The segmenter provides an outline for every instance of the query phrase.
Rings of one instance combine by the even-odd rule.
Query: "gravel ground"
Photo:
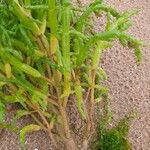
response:
[[[133,51],[128,49],[121,46],[116,42],[113,48],[105,52],[103,56],[103,67],[108,75],[108,80],[106,84],[110,89],[110,97],[113,113],[114,111],[114,123],[118,121],[118,119],[122,117],[127,113],[134,109],[136,109],[139,113],[139,118],[132,122],[131,131],[130,129],[129,138],[133,146],[133,150],[150,150],[150,46],[149,42],[150,38],[150,0],[107,0],[107,3],[118,7],[119,10],[123,10],[135,8],[139,8],[141,10],[138,16],[133,17],[133,22],[134,26],[128,31],[133,35],[140,38],[140,39],[144,40],[147,45],[143,50],[143,54],[144,58],[140,66],[136,65],[134,56]],[[28,146],[27,150],[32,150],[36,149],[41,150],[54,150],[52,147],[50,142],[46,133],[42,132],[37,132],[27,136],[27,140],[26,142]],[[21,150],[18,140],[18,135],[11,133],[5,130],[0,136],[0,150]],[[27,123],[31,120],[28,118],[20,121],[20,124]],[[99,20],[97,20],[95,29],[99,30],[100,24]],[[90,0],[83,0],[82,2],[85,4],[89,3]],[[78,115],[77,118],[74,114],[73,118],[75,123],[78,119]]]

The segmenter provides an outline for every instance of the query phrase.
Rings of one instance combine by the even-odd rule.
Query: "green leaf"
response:
[[[3,122],[5,117],[6,109],[5,110],[5,106],[0,100],[0,122]]]
[[[20,109],[19,111],[18,109],[14,118],[14,121],[16,121],[16,120],[28,115],[30,115],[32,112],[26,110],[22,110]]]
[[[130,126],[130,124],[129,124],[131,120],[136,117],[136,113],[134,112],[130,112],[130,113],[120,120],[118,124],[114,127],[110,129],[107,129],[107,126],[102,126],[102,123],[105,123],[103,122],[101,122],[100,127],[99,139],[97,147],[97,149],[108,150],[131,150],[132,148],[131,149],[131,144],[129,142],[127,138],[129,132]]]
[[[130,112],[130,113],[125,116],[125,117],[121,119],[115,128],[117,131],[118,129],[118,133],[119,132],[121,136],[126,137],[128,136],[128,134],[130,127],[130,122],[137,117],[137,113],[135,112]]]
[[[37,24],[33,21],[32,17],[30,16],[29,15],[25,9],[20,5],[18,0],[11,0],[11,4],[13,13],[17,16],[20,21],[25,27],[29,29],[36,35],[40,35],[40,33],[41,33],[39,28]]]
[[[48,10],[48,6],[46,5],[33,5],[35,6],[31,5],[27,5],[26,8],[28,9],[35,10],[33,9],[37,10],[35,9],[40,10],[38,9]]]
[[[26,146],[25,145],[25,138],[26,134],[31,132],[38,131],[42,128],[41,127],[37,125],[33,124],[29,124],[31,125],[28,125],[24,127],[20,130],[20,142],[22,147]]]
[[[44,97],[42,100],[42,98],[38,96],[36,92],[32,95],[32,100],[31,98],[32,103],[36,104],[37,103],[40,105],[43,110],[46,110],[47,108],[47,100],[46,102]],[[46,97],[46,96],[45,95],[45,97]]]
[[[0,81],[0,88],[4,86],[6,83],[7,82],[4,82]]]
[[[136,60],[138,64],[141,62],[142,58],[142,52],[140,48],[135,48],[135,54]]]
[[[9,53],[2,49],[1,50],[0,57],[1,57],[6,60],[13,66],[18,69],[19,69],[24,72],[34,77],[41,77],[41,74],[38,72],[40,71],[38,71],[32,67],[24,63],[23,63],[19,60]]]
[[[112,24],[110,28],[111,30],[115,30],[116,29],[120,26],[124,26],[125,23],[128,22],[129,18],[134,15],[139,11],[135,10],[137,11],[133,10],[131,11],[127,11],[120,16],[117,20],[117,21]]]
[[[7,77],[7,78],[11,78],[12,74],[11,69],[11,65],[7,63],[6,65],[5,63],[5,73]]]
[[[99,69],[98,67],[97,73],[99,80],[107,80],[107,75],[105,71],[100,67]]]
[[[96,84],[95,87],[97,89],[101,92],[102,95],[107,95],[109,90],[108,89],[107,87],[102,86],[98,84]]]
[[[18,126],[17,128],[16,125],[12,124],[8,124],[4,122],[0,122],[0,128],[5,128],[17,133],[19,130]]]
[[[117,130],[111,130],[107,132],[103,135],[103,137],[101,142],[101,146],[102,150],[131,150],[131,145],[128,141],[127,139],[123,138]]]
[[[79,85],[75,85],[75,92],[77,100],[77,107],[80,114],[82,118],[82,119],[86,119],[86,115],[87,115],[85,111],[83,97],[82,91],[82,87]]]

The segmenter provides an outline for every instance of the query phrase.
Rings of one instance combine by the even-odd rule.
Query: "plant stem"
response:
[[[77,107],[82,119],[84,119],[84,121],[87,117],[87,113],[86,115],[87,112],[85,108],[86,108],[84,104],[83,95],[83,90],[81,86],[80,79],[80,70],[78,70],[76,71],[75,82],[75,88],[74,86],[75,90],[76,97],[77,101],[76,99],[77,103]]]
[[[70,5],[70,1],[66,0],[63,1],[62,19],[62,48],[63,60],[64,70],[65,68],[64,75],[64,89],[63,93],[64,99],[64,107],[65,109],[68,99],[69,94],[70,96],[70,85],[71,75],[71,71],[70,64],[71,66],[70,57],[70,7],[71,9]]]
[[[48,5],[49,9],[48,14],[48,21],[50,28],[51,31],[50,36],[50,56],[53,61],[55,61],[58,65],[59,67],[61,64],[61,57],[60,59],[61,55],[59,49],[59,45],[57,37],[58,35],[57,31],[58,29],[57,12],[56,0],[48,0]],[[58,71],[54,69],[52,70],[55,83],[56,87],[57,94],[60,96],[61,92],[60,85],[60,83],[62,79],[61,73]]]
[[[50,53],[51,55],[55,54],[58,48],[57,32],[58,23],[57,20],[57,13],[56,0],[48,0],[48,5],[49,9],[48,14],[48,23],[50,27],[51,32],[50,35]]]
[[[92,129],[93,131],[94,127],[93,128],[94,124],[93,116],[94,104],[94,99],[95,83],[96,71],[99,65],[100,60],[103,48],[106,48],[107,47],[105,43],[101,42],[99,42],[96,46],[95,51],[94,49],[91,63],[91,69],[89,71],[89,76],[90,80],[89,80],[91,87],[89,90],[90,95],[89,106],[88,104],[89,112],[88,121],[87,125],[87,129],[85,135],[85,140],[86,142],[91,132]]]

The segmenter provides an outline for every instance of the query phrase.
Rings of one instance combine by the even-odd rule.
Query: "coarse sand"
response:
[[[106,2],[111,5],[116,6],[120,10],[124,10],[136,8],[140,9],[139,15],[133,17],[133,27],[128,31],[133,35],[145,41],[146,45],[143,49],[143,59],[141,65],[138,66],[136,65],[133,51],[126,47],[124,48],[116,42],[113,48],[106,51],[103,56],[102,65],[108,76],[108,80],[105,84],[110,88],[110,96],[111,105],[114,115],[114,124],[122,117],[130,111],[135,110],[138,112],[139,117],[133,121],[129,135],[129,139],[132,144],[134,150],[150,150],[150,0],[107,0]],[[36,149],[41,150],[56,150],[52,146],[46,133],[40,131],[32,134],[27,135],[27,141],[26,139],[27,146],[27,150],[32,150]],[[18,135],[5,130],[0,134],[0,150],[21,150],[19,144]],[[77,113],[70,113],[72,119],[74,119],[74,122],[78,122],[79,117]],[[95,29],[98,31],[101,25],[101,20],[97,19],[95,22],[96,24]],[[19,124],[27,124],[31,121],[29,117],[20,121]],[[82,0],[83,5],[89,4],[90,0]],[[71,108],[70,111],[75,112]],[[80,122],[76,127],[80,126]]]

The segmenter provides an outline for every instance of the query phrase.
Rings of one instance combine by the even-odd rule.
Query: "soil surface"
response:
[[[110,99],[112,108],[114,115],[114,124],[122,117],[126,114],[132,110],[136,110],[139,115],[138,119],[135,119],[132,123],[131,129],[129,135],[129,139],[132,144],[134,150],[150,150],[150,43],[150,0],[107,0],[106,2],[112,6],[116,6],[119,10],[123,10],[136,8],[140,9],[139,15],[133,17],[133,27],[128,31],[133,35],[143,40],[147,45],[143,49],[143,60],[140,66],[136,65],[133,51],[128,49],[121,46],[116,42],[113,48],[106,51],[103,56],[102,66],[108,75],[108,80],[105,84],[110,88]],[[26,143],[28,144],[27,150],[32,150],[36,149],[41,150],[55,150],[52,147],[47,134],[43,132],[38,132],[31,134],[27,135]],[[8,131],[3,131],[0,135],[0,150],[21,150],[18,140],[18,135],[15,134]],[[77,113],[70,113],[73,122],[80,122],[76,125],[77,129],[82,123],[78,120],[79,118]],[[27,124],[31,121],[29,117],[25,119],[20,121],[19,124]],[[101,24],[101,20],[97,19],[95,29],[99,31]],[[89,4],[90,0],[82,0],[83,5]],[[74,110],[70,110],[70,111],[74,112]]]

